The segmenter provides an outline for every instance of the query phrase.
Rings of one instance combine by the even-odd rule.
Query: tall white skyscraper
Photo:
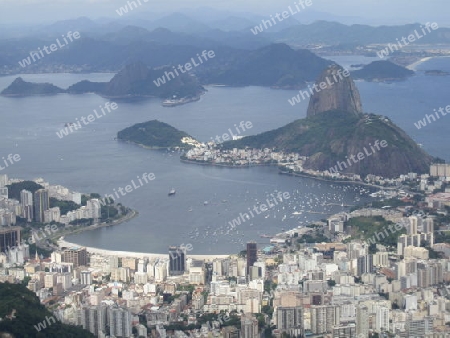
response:
[[[6,174],[2,174],[1,176],[0,174],[0,188],[1,188],[5,187],[8,183],[8,176]]]
[[[418,231],[419,221],[417,216],[410,216],[409,219],[410,225],[409,223],[408,231],[408,235],[414,235],[418,233]]]
[[[26,190],[22,190],[20,196],[20,200],[22,209],[22,213],[21,217],[27,219],[28,222],[31,222],[34,218],[33,199],[33,195],[30,191]]]
[[[110,330],[110,335],[118,337],[130,337],[132,334],[132,319],[130,311],[127,309],[115,307],[108,309],[108,319]]]
[[[379,332],[389,331],[389,312],[390,314],[389,308],[380,306],[376,308],[376,330]]]
[[[356,334],[359,335],[364,336],[368,336],[369,332],[369,312],[368,307],[364,305],[361,305],[357,307],[356,312]]]

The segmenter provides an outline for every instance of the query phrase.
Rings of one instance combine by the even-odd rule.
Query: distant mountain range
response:
[[[315,50],[320,51],[328,46],[365,46],[373,44],[395,44],[397,40],[416,32],[422,32],[419,24],[392,26],[345,25],[337,22],[321,21],[305,24],[300,23],[293,18],[276,24],[257,35],[253,34],[250,29],[260,25],[264,17],[254,16],[242,17],[230,15],[217,20],[206,18],[202,21],[184,14],[173,13],[163,17],[117,21],[93,21],[87,18],[61,21],[51,25],[30,30],[18,37],[11,33],[12,37],[0,39],[0,68],[3,74],[67,71],[72,72],[93,72],[118,71],[128,64],[140,61],[153,68],[172,63],[182,63],[203,50],[215,50],[221,61],[235,59],[272,44],[283,43],[295,48],[307,48],[323,47]],[[54,43],[55,39],[70,31],[80,31],[81,38],[68,46],[48,55],[25,67],[19,66],[19,62],[28,57],[30,52],[40,47]],[[450,28],[438,28],[416,42],[424,44],[450,43]],[[373,55],[377,50],[382,47],[373,46]]]
[[[250,85],[261,86],[269,86],[279,88],[301,88],[305,86],[306,82],[314,81],[320,72],[332,62],[319,57],[307,50],[294,50],[290,47],[284,44],[273,44],[254,51],[244,53],[240,58],[234,58],[220,66],[213,65],[203,72],[198,74],[203,84],[222,84],[234,86],[246,86]]]
[[[1,93],[5,95],[21,95],[50,94],[66,92],[74,94],[88,93],[93,92],[106,97],[118,98],[125,97],[140,97],[151,96],[165,98],[197,97],[205,90],[201,85],[216,84],[235,86],[267,86],[279,88],[303,88],[307,82],[313,81],[324,68],[331,64],[331,61],[325,60],[306,50],[295,50],[284,44],[273,44],[254,51],[233,50],[226,48],[215,52],[216,57],[209,59],[196,67],[189,73],[176,73],[173,67],[178,67],[177,62],[173,59],[180,60],[179,54],[173,58],[171,62],[163,67],[149,69],[144,63],[139,61],[128,64],[108,83],[96,83],[88,81],[82,81],[73,85],[66,90],[41,84],[31,84],[18,79]],[[161,49],[167,51],[173,48],[168,46]],[[178,63],[183,65],[192,58]]]
[[[318,21],[311,24],[300,24],[286,29],[280,32],[272,33],[268,34],[271,41],[283,42],[288,44],[297,45],[320,44],[330,45],[349,44],[358,44],[362,45],[395,43],[403,37],[407,37],[415,32],[422,33],[421,24],[417,23],[397,26],[385,26],[375,27],[367,25],[356,24],[349,26],[336,22]],[[421,44],[450,43],[450,28],[440,28],[425,35],[420,33],[423,37],[417,41]]]
[[[109,83],[96,83],[85,80],[71,86],[66,90],[47,84],[34,84],[28,83],[18,78],[0,94],[14,96],[52,94],[68,92],[72,94],[93,93],[112,98],[147,97],[174,98],[192,98],[197,97],[205,91],[202,85],[218,84],[232,86],[265,86],[284,89],[304,88],[308,82],[313,82],[324,69],[333,63],[324,59],[307,50],[295,50],[285,44],[273,44],[253,51],[235,50],[226,47],[215,51],[216,57],[210,59],[187,73],[175,72],[174,68],[193,58],[186,59],[178,63],[174,60],[180,60],[180,54],[174,55],[171,63],[167,58],[165,67],[152,68],[140,61],[132,62],[121,69]],[[376,61],[352,73],[354,77],[372,81],[396,80],[405,78],[415,73],[388,61]],[[161,58],[164,53],[180,47],[166,46],[160,46]],[[162,34],[173,34],[163,30]],[[89,41],[82,42],[90,45]],[[81,63],[85,60],[77,60]]]

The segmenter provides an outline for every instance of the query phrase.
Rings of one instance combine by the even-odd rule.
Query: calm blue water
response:
[[[120,108],[61,140],[55,134],[65,124],[88,114],[108,101],[94,94],[19,98],[0,97],[0,157],[17,152],[23,159],[2,172],[14,177],[26,179],[42,177],[54,184],[61,184],[79,192],[111,193],[145,172],[156,174],[155,180],[117,200],[139,211],[140,216],[125,224],[83,233],[66,239],[83,245],[118,250],[166,253],[168,245],[192,244],[194,254],[221,254],[241,251],[247,239],[267,243],[259,234],[271,234],[296,227],[311,221],[323,219],[328,214],[342,210],[341,203],[354,204],[366,200],[367,196],[356,187],[333,185],[313,180],[277,175],[276,168],[231,169],[183,164],[179,161],[178,154],[161,151],[152,151],[115,141],[116,132],[135,123],[156,119],[166,122],[203,141],[222,134],[241,121],[251,121],[254,127],[248,131],[250,135],[279,127],[306,115],[307,102],[291,107],[287,101],[297,91],[280,91],[257,87],[237,88],[210,87],[200,102],[172,108],[163,108],[158,99],[118,102]],[[450,160],[448,149],[448,131],[450,118],[417,130],[413,123],[435,108],[449,104],[446,97],[449,87],[449,77],[428,77],[419,71],[417,76],[401,83],[385,84],[358,82],[365,110],[387,115],[433,155]],[[228,223],[276,191],[289,192],[292,198],[232,229]],[[112,74],[75,75],[71,74],[23,75],[26,81],[49,82],[64,88],[82,79],[108,81]],[[449,59],[437,59],[424,64],[418,69],[450,69]],[[0,91],[11,83],[15,77],[2,77],[0,81]],[[172,186],[177,190],[176,196],[169,198],[166,194]],[[350,63],[363,63],[356,58]]]

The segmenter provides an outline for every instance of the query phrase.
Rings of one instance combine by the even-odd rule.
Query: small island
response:
[[[186,133],[175,128],[166,123],[155,120],[136,124],[123,130],[118,132],[117,139],[152,149],[167,149],[171,148],[184,149],[189,149],[199,144],[195,139]]]
[[[363,67],[362,69],[353,71],[351,76],[355,79],[360,79],[368,81],[379,82],[383,82],[403,80],[415,74],[415,72],[413,71],[393,63],[389,61],[375,61]]]
[[[81,81],[73,85],[66,89],[59,88],[49,83],[33,83],[24,81],[21,77],[16,79],[4,90],[0,94],[6,96],[52,95],[60,93],[77,94],[94,93],[106,98],[115,99],[144,98],[158,98],[163,99],[163,106],[174,106],[196,101],[206,92],[205,88],[200,84],[196,77],[188,73],[180,74],[174,78],[166,78],[167,74],[171,74],[173,70],[171,67],[167,66],[159,68],[151,69],[141,62],[137,62],[127,66],[118,73],[108,82],[93,82],[86,80]]]
[[[6,88],[0,94],[4,96],[20,96],[43,95],[52,95],[61,93],[65,93],[65,90],[54,85],[49,83],[36,83],[28,82],[24,81],[21,77],[18,77]]]
[[[445,71],[439,70],[427,70],[426,72],[425,70],[425,75],[434,76],[448,76],[450,73]]]

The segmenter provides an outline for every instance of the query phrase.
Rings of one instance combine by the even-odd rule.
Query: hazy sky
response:
[[[450,19],[448,15],[450,7],[450,0],[312,0],[312,6],[308,8],[317,11],[326,12],[334,15],[356,17],[361,18],[360,23],[387,23],[392,24],[410,22],[436,22],[442,26],[449,26]],[[17,22],[21,23],[50,22],[82,16],[86,16],[94,19],[100,17],[111,17],[117,19],[116,9],[126,4],[127,0],[0,0],[0,24]],[[246,11],[263,15],[269,15],[282,11],[300,0],[160,0],[140,0],[142,4],[141,8],[147,11],[159,12],[164,11],[180,11],[184,8],[192,8],[206,6],[219,9],[226,9],[234,11]]]

